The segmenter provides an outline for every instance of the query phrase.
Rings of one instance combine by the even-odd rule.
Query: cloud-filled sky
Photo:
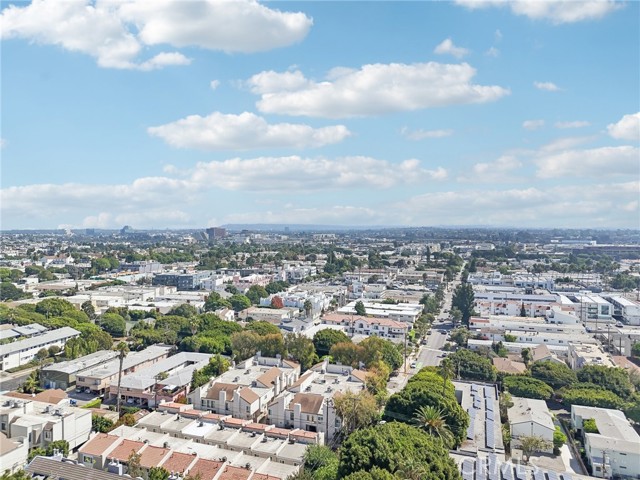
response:
[[[569,1],[335,2],[271,2],[202,0],[36,0],[31,2],[1,1],[2,64],[0,228],[4,229],[74,227],[199,228],[228,223],[290,223],[348,225],[469,225],[543,227],[640,228],[640,3],[603,0]]]

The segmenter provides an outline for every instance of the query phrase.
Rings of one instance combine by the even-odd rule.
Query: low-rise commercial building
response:
[[[568,362],[572,369],[577,370],[589,365],[596,365],[610,367],[616,367],[610,355],[602,349],[602,347],[596,344],[592,344],[570,343],[568,351]]]

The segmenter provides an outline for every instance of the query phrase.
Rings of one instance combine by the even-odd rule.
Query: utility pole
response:
[[[404,335],[404,372],[406,375],[407,371],[407,327],[405,324]]]

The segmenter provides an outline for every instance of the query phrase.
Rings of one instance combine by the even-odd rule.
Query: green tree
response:
[[[229,301],[234,311],[238,312],[246,309],[251,306],[251,301],[245,295],[241,294],[236,294],[229,297]]]
[[[219,293],[215,292],[211,292],[207,297],[205,301],[204,310],[208,312],[226,308],[232,308],[231,303],[227,300],[221,297]]]
[[[260,342],[260,336],[256,333],[251,331],[235,332],[231,337],[231,343],[233,354],[237,361],[244,360],[254,355],[258,351]]]
[[[528,366],[531,362],[533,358],[533,356],[530,348],[525,348],[521,350],[521,356],[523,360],[524,364]]]
[[[149,469],[148,478],[148,480],[168,480],[170,475],[170,472],[166,470],[166,469],[162,467],[158,467],[154,466]]]
[[[449,315],[455,325],[456,325],[461,322],[463,318],[463,314],[461,310],[457,307],[453,307],[450,311]]]
[[[284,358],[286,351],[283,334],[279,333],[276,334],[271,334],[259,336],[258,347],[258,351],[260,351],[262,356],[269,357],[275,357],[279,355]]]
[[[266,321],[256,321],[249,323],[246,327],[246,331],[252,331],[256,333],[261,336],[271,334],[280,334],[280,329],[275,325]]]
[[[469,334],[469,330],[465,328],[461,327],[451,331],[450,336],[451,340],[455,342],[458,345],[462,347],[466,347],[468,342]]]
[[[114,348],[118,352],[119,366],[117,388],[117,409],[118,415],[120,415],[121,407],[121,381],[123,373],[123,363],[125,358],[129,352],[129,347],[127,343],[122,341]]]
[[[554,451],[559,451],[560,448],[566,443],[567,439],[566,435],[564,434],[559,426],[556,426],[555,429],[553,436],[553,443]]]
[[[355,313],[358,315],[362,316],[366,316],[366,309],[362,301],[357,301],[355,304]]]
[[[197,308],[189,304],[185,303],[172,308],[167,314],[167,315],[184,317],[189,318],[196,316],[198,312]]]
[[[359,430],[350,435],[342,445],[338,473],[338,478],[344,478],[351,474],[358,472],[373,472],[375,468],[393,473],[403,470],[409,458],[416,463],[416,467],[422,467],[422,473],[421,480],[460,480],[460,475],[454,461],[449,457],[448,452],[442,443],[415,427],[407,424],[396,422],[391,422],[381,425],[377,425]]]
[[[334,397],[334,407],[336,414],[342,422],[341,435],[345,437],[356,430],[367,427],[379,419],[379,412],[377,403],[375,397],[366,390],[363,390],[356,393],[349,391],[342,393],[337,393]]]
[[[310,368],[317,360],[317,358],[312,340],[302,333],[290,333],[285,336],[285,348],[291,358],[301,364],[301,371],[304,371]]]
[[[96,315],[95,309],[91,301],[87,300],[87,301],[83,302],[81,306],[81,310],[88,316],[88,318],[92,320],[95,319]]]
[[[632,355],[636,357],[640,357],[640,342],[637,342],[633,344],[632,351]]]
[[[247,298],[251,301],[251,303],[255,305],[259,304],[262,298],[267,298],[269,295],[265,288],[259,285],[252,285],[246,293]]]
[[[364,350],[361,346],[348,342],[340,342],[331,346],[330,355],[334,361],[346,365],[357,367],[361,358],[363,358]]]
[[[443,412],[439,409],[432,406],[420,406],[414,415],[414,420],[417,426],[424,430],[426,433],[442,440],[445,445],[450,448],[454,445],[455,442],[452,433],[447,424]]]
[[[634,387],[627,371],[621,368],[612,368],[600,365],[587,365],[578,371],[577,375],[578,381],[585,383],[590,383],[601,386],[606,390],[610,391],[624,399],[629,398],[634,391]]]
[[[309,318],[312,312],[313,306],[312,302],[308,299],[304,301],[303,307],[305,312],[305,316],[308,318]]]
[[[447,357],[452,363],[455,371],[462,379],[492,382],[496,381],[496,372],[490,359],[465,349],[461,349]]]
[[[107,332],[112,335],[118,337],[123,337],[126,333],[126,322],[124,318],[120,315],[115,313],[106,313],[101,316],[100,321],[100,326]]]
[[[539,436],[532,435],[530,436],[523,436],[517,437],[522,450],[523,459],[526,464],[529,460],[531,455],[535,453],[544,451],[550,449],[550,442],[546,441],[546,440]]]
[[[351,343],[351,340],[343,331],[328,328],[318,331],[313,338],[313,342],[317,355],[321,358],[329,354],[330,351],[333,346],[338,343]]]
[[[55,317],[65,317],[68,313],[76,312],[76,308],[69,301],[59,298],[48,298],[41,301],[36,305],[35,311],[43,315],[48,318]]]
[[[134,478],[143,476],[143,470],[141,464],[140,465],[141,454],[132,449],[129,455],[127,462],[127,473]]]
[[[403,357],[398,348],[393,342],[376,336],[371,336],[360,342],[359,346],[363,349],[361,361],[364,363],[366,368],[375,363],[382,361],[387,364],[391,371],[395,371],[403,365]]]
[[[552,361],[539,361],[533,363],[530,368],[532,377],[542,381],[555,389],[559,389],[568,385],[574,384],[577,380],[576,373],[567,366],[566,364]]]
[[[459,285],[458,285],[454,291],[452,299],[452,308],[456,308],[462,312],[462,323],[468,325],[470,317],[474,315],[474,311],[475,299],[472,285],[468,283],[464,283]]]
[[[18,300],[27,296],[26,294],[12,283],[10,282],[2,281],[0,284],[0,301],[7,301]]]
[[[518,397],[521,397],[546,400],[550,399],[553,394],[553,389],[545,383],[537,379],[526,376],[508,376],[504,378],[503,383],[504,387],[508,389],[509,393]]]
[[[384,413],[384,419],[400,421],[413,424],[415,415],[421,407],[431,406],[442,412],[444,418],[453,435],[455,445],[460,445],[466,437],[466,432],[469,425],[469,416],[457,401],[453,385],[450,380],[445,380],[432,368],[425,368],[411,378],[404,388],[390,397],[386,405]],[[444,391],[440,388],[433,388],[444,383]]]
[[[565,387],[559,391],[561,397],[564,404],[568,407],[572,405],[580,405],[604,408],[617,409],[621,410],[625,408],[626,402],[614,393],[594,384],[583,384],[579,383],[571,386]]]
[[[600,433],[597,427],[597,425],[595,419],[584,419],[583,422],[583,432],[586,433],[592,433],[596,434]]]
[[[338,456],[330,447],[318,445],[309,445],[306,450],[304,456],[304,470],[310,473],[313,480],[323,479],[332,480],[337,478],[338,462],[339,464]]]
[[[105,433],[111,431],[114,427],[114,422],[109,419],[96,414],[92,414],[92,430],[96,432]]]

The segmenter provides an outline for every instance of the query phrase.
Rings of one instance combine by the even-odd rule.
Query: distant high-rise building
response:
[[[212,227],[205,230],[208,236],[209,240],[215,240],[226,237],[227,234],[226,229],[218,227]]]

